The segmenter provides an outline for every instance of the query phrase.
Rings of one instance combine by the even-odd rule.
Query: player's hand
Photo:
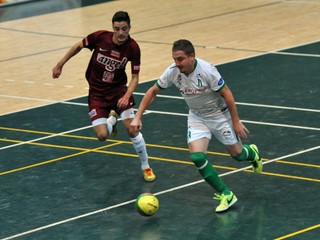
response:
[[[125,98],[120,98],[118,101],[117,105],[119,108],[123,108],[127,107],[129,103],[129,99]]]
[[[243,124],[240,120],[235,123],[233,123],[233,126],[236,133],[241,139],[246,139],[249,133],[249,131]]]
[[[62,67],[61,67],[58,65],[56,65],[52,70],[52,76],[55,80],[55,78],[59,78],[60,74],[61,76],[62,71]]]
[[[139,119],[135,117],[131,122],[130,126],[136,131],[138,131],[142,129],[142,123],[141,119]]]

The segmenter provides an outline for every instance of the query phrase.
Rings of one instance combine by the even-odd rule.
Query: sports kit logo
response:
[[[92,118],[97,115],[96,109],[92,109],[88,114],[90,118]]]
[[[229,139],[233,139],[233,135],[230,129],[223,129],[222,132],[222,136],[226,139],[231,140]]]
[[[199,88],[186,88],[180,89],[181,94],[186,95],[194,95],[206,92],[207,89],[210,89],[207,87],[203,87]]]
[[[120,52],[119,52],[115,50],[111,50],[111,54],[110,55],[117,58],[120,58]]]
[[[219,87],[220,86],[224,84],[224,79],[222,78],[220,78],[218,82]]]
[[[202,75],[198,74],[197,75],[196,77],[198,81],[198,87],[202,87],[203,86],[203,82],[201,78],[199,77]]]
[[[104,55],[98,52],[96,61],[98,62],[105,66],[105,69],[109,71],[115,71],[115,69],[118,69],[125,68],[126,64],[128,60],[127,58],[123,58],[122,61],[117,60]]]

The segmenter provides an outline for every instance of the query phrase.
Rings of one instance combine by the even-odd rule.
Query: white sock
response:
[[[107,122],[111,124],[112,126],[116,124],[117,120],[114,116],[110,116],[107,120]]]
[[[110,135],[113,129],[114,124],[115,125],[117,121],[115,117],[114,116],[110,116],[107,120],[106,126],[107,125],[108,132]]]
[[[141,133],[139,131],[139,134],[134,138],[130,138],[133,144],[133,146],[135,150],[139,156],[139,157],[141,161],[141,169],[143,170],[150,167],[148,161],[148,154],[147,154],[145,142],[143,137]]]

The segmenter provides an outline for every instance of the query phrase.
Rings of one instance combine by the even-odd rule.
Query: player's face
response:
[[[127,22],[123,21],[121,22],[114,22],[113,25],[113,29],[114,33],[113,38],[113,42],[118,45],[122,45],[125,41],[127,41],[129,35],[130,27]]]
[[[183,51],[179,50],[180,51],[174,51],[172,52],[172,56],[174,60],[176,65],[179,69],[181,73],[189,74],[190,73],[194,70],[194,54],[188,55],[186,55]]]

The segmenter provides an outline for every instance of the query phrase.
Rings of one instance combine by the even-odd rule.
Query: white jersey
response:
[[[181,73],[179,69],[173,64],[169,66],[157,81],[157,85],[162,89],[168,88],[174,84],[180,91],[190,109],[190,111],[204,118],[208,118],[217,117],[227,110],[227,106],[225,100],[218,92],[225,86],[225,82],[214,65],[196,57],[196,65],[194,71],[188,75]]]

